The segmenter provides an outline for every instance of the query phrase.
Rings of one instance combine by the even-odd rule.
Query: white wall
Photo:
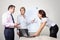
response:
[[[18,15],[19,12],[19,10],[21,6],[24,6],[27,9],[32,7],[38,7],[38,9],[44,9],[46,11],[48,17],[60,26],[60,18],[59,17],[60,17],[60,4],[59,4],[60,0],[0,0],[0,19],[1,19],[2,14],[7,11],[7,9],[10,4],[14,4],[16,6],[16,10],[14,15],[14,17],[16,17],[16,15]],[[4,35],[3,34],[4,27],[1,25],[1,20],[0,20],[0,40],[4,40]],[[47,28],[45,29],[46,31],[43,32],[43,34],[48,34],[46,33],[48,29]],[[16,35],[15,39],[18,40],[18,36]],[[60,38],[59,34],[60,35],[60,32],[58,33],[58,38]],[[15,18],[15,19],[17,19]],[[49,33],[49,32],[48,32]]]

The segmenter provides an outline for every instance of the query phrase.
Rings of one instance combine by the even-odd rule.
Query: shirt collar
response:
[[[8,14],[12,14],[9,12],[8,10]]]

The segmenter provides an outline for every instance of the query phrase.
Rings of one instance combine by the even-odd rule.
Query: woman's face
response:
[[[20,11],[23,16],[25,14],[25,10],[23,9],[20,10]]]
[[[41,18],[42,18],[42,15],[38,13],[38,17]]]

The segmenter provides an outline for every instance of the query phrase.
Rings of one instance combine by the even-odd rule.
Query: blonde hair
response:
[[[24,9],[25,12],[25,7],[21,7],[20,10],[21,12],[21,9]]]

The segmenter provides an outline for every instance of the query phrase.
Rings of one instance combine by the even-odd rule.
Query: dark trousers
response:
[[[58,30],[59,29],[57,25],[53,26],[51,26],[50,31],[50,37],[52,37],[57,38],[57,34]]]
[[[5,28],[4,32],[5,40],[14,40],[14,28]]]
[[[28,29],[19,29],[19,35],[20,33],[19,37],[25,37],[29,36]],[[26,33],[27,36],[25,36]]]

